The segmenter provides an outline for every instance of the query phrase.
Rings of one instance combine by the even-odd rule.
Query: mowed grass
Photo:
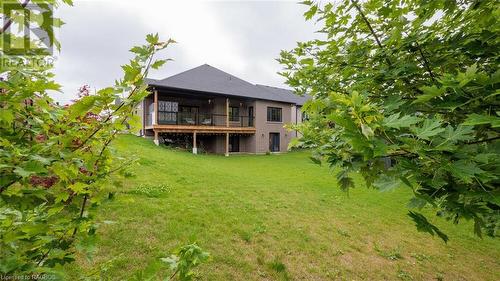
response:
[[[160,257],[165,257],[175,248],[195,241],[212,255],[212,260],[196,269],[202,280],[500,280],[500,241],[489,238],[479,239],[472,234],[471,224],[454,225],[430,215],[431,220],[449,235],[450,241],[446,244],[436,237],[417,232],[414,225],[407,215],[407,203],[411,193],[404,189],[384,193],[365,188],[359,179],[348,195],[337,188],[334,173],[327,168],[313,164],[308,158],[308,152],[294,152],[282,155],[261,156],[239,155],[228,157],[212,155],[197,155],[155,146],[151,141],[128,135],[119,137],[114,146],[124,155],[137,155],[140,165],[133,169],[136,177],[127,181],[124,187],[117,188],[116,198],[102,206],[98,219],[116,222],[102,225],[98,231],[100,239],[97,252],[92,262],[80,257],[77,264],[68,268],[70,275],[82,268],[97,266],[113,259],[107,266],[106,275],[115,280],[126,279]]]

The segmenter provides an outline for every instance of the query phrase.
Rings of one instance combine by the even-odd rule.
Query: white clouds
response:
[[[314,29],[311,23],[306,23],[301,16],[305,8],[290,1],[170,1],[150,0],[146,1],[130,0],[102,0],[98,1],[76,1],[75,7],[65,7],[60,10],[59,16],[67,23],[60,32],[60,39],[63,49],[56,67],[57,80],[64,85],[65,96],[56,96],[57,100],[65,102],[73,98],[77,88],[83,84],[89,84],[94,87],[99,88],[109,85],[117,78],[121,76],[119,65],[125,63],[130,56],[128,51],[132,46],[143,42],[145,34],[158,32],[163,39],[172,38],[179,42],[162,54],[175,60],[159,71],[150,74],[155,78],[163,78],[202,64],[207,63],[254,83],[282,86],[282,78],[275,73],[281,69],[276,60],[280,50],[294,48],[295,42],[312,38]]]
[[[138,1],[128,1],[126,5],[135,11],[142,20],[150,29],[158,31],[163,38],[170,37],[179,42],[176,48],[181,48],[183,53],[188,54],[182,63],[188,65],[198,65],[204,63],[219,65],[222,67],[231,67],[239,70],[243,70],[246,64],[244,59],[244,55],[241,51],[237,42],[232,41],[230,35],[215,15],[212,4],[206,1],[148,1],[147,4],[139,4]]]

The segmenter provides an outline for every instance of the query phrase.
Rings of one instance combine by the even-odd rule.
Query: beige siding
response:
[[[269,151],[269,133],[280,133],[280,152],[286,152],[290,141],[294,133],[289,131],[284,128],[284,125],[292,122],[292,104],[260,100],[256,102],[255,112],[256,118],[256,127],[255,144],[256,146],[255,153],[264,153]],[[282,109],[282,122],[267,122],[267,107],[277,107]]]
[[[216,140],[215,153],[220,154],[224,154],[225,152],[225,135],[216,135]]]

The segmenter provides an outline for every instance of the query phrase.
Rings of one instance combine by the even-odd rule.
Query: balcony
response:
[[[251,101],[216,97],[209,96],[205,97],[189,97],[177,95],[174,93],[168,93],[160,94],[156,93],[144,100],[144,123],[146,130],[152,130],[156,133],[166,132],[181,133],[208,133],[223,134],[227,133],[248,134],[255,134],[254,108],[255,104]]]
[[[254,122],[253,117],[245,116],[229,116],[224,114],[208,113],[184,112],[158,111],[158,125],[173,125],[196,126],[213,126],[236,127],[254,127]]]
[[[193,132],[206,133],[228,133],[253,134],[255,133],[254,122],[254,117],[244,116],[239,116],[211,113],[182,112],[164,111],[158,111],[158,119],[155,125],[153,124],[154,112],[152,114],[148,114],[146,120],[146,129],[154,129],[159,132],[170,132],[189,133]]]

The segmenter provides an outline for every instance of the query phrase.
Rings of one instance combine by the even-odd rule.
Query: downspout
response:
[[[295,108],[296,108],[295,125],[298,125],[298,107],[296,103]],[[296,136],[294,137],[298,137],[298,132],[299,131],[295,130]]]

